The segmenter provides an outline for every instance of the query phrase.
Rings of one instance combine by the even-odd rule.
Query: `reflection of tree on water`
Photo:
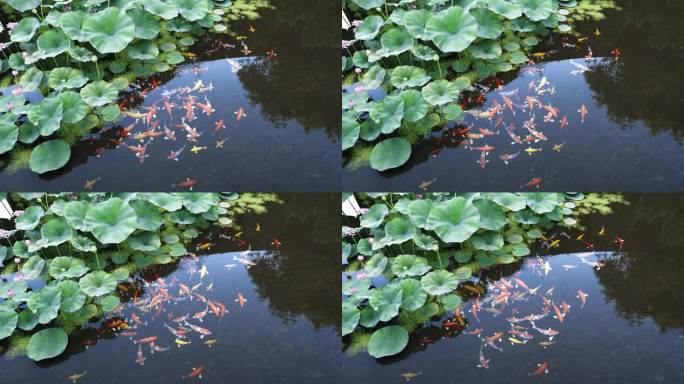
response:
[[[679,140],[684,139],[684,120],[680,111],[680,101],[684,96],[681,89],[681,63],[684,59],[684,44],[681,39],[684,29],[679,17],[684,11],[684,2],[677,0],[661,0],[657,5],[648,0],[625,0],[620,2],[623,11],[610,11],[606,20],[600,24],[602,38],[592,39],[592,48],[596,52],[609,52],[615,48],[619,48],[623,55],[617,60],[605,60],[597,62],[590,71],[585,73],[585,78],[594,92],[597,103],[606,107],[610,118],[615,121],[624,125],[628,125],[640,120],[654,132],[669,131]],[[580,27],[583,35],[590,35],[597,25],[588,24]]]
[[[684,317],[680,306],[684,303],[684,264],[682,264],[682,247],[684,243],[684,195],[639,195],[629,196],[632,206],[617,210],[615,214],[609,217],[611,223],[625,240],[625,254],[617,254],[607,260],[605,266],[596,272],[606,298],[615,302],[616,309],[620,315],[633,322],[640,322],[649,316],[664,330],[676,328],[684,329]]]
[[[327,0],[273,0],[275,10],[264,12],[261,19],[248,23],[254,27],[256,32],[248,36],[248,45],[255,55],[265,56],[266,52],[274,49],[278,55],[275,60],[259,59],[249,65],[245,65],[238,75],[252,103],[259,104],[264,117],[277,124],[284,124],[287,120],[295,119],[308,131],[324,128],[330,138],[339,138],[340,123],[339,108],[333,101],[339,97],[329,91],[339,87],[339,78],[336,71],[339,64],[335,59],[338,55],[339,36],[336,10]],[[246,25],[241,29],[236,25],[235,30],[248,30]]]
[[[339,290],[338,280],[339,270],[336,257],[339,247],[339,223],[338,216],[339,196],[334,194],[305,194],[301,195],[281,195],[286,204],[272,208],[271,215],[257,216],[265,236],[261,241],[270,242],[272,236],[282,241],[281,249],[256,260],[256,265],[247,270],[260,297],[268,299],[271,311],[285,321],[292,321],[295,317],[305,315],[316,327],[333,326],[340,328],[341,316],[339,306],[329,305],[338,300]],[[253,249],[273,248],[270,244],[253,244]],[[253,228],[252,224],[248,225],[243,223],[244,228]]]

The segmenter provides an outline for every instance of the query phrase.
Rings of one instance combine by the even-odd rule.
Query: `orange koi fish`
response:
[[[471,147],[471,151],[472,150],[478,151],[486,153],[493,151],[495,148],[495,147],[487,145],[483,146],[477,147]]]
[[[150,336],[148,337],[132,341],[135,343],[133,344],[149,344],[155,342],[158,338],[158,336]]]
[[[481,152],[481,154],[479,160],[475,163],[478,163],[483,170],[489,161],[489,160],[486,159],[486,152]]]
[[[215,123],[215,128],[213,133],[215,134],[222,129],[224,129],[226,128],[225,123],[223,119],[221,119]]]
[[[529,375],[532,376],[537,376],[543,373],[549,374],[548,373],[548,363],[549,362],[545,361],[542,363],[538,364],[538,368],[533,372]]]
[[[267,54],[269,60],[273,60],[274,58],[278,56],[276,52],[272,49],[268,51]]]
[[[212,114],[215,110],[209,100],[205,97],[205,104],[200,103],[196,103],[197,107],[198,107],[208,116]]]
[[[523,187],[528,187],[526,188],[534,187],[539,188],[539,186],[543,180],[542,176],[538,178],[534,178],[522,186]]]
[[[170,116],[172,116],[172,110],[174,106],[174,104],[169,101],[168,97],[164,97],[163,101],[163,105],[165,110],[169,115]]]
[[[204,366],[200,366],[196,368],[192,368],[192,371],[187,375],[182,377],[185,379],[197,377],[201,379],[202,378],[202,374],[204,370]]]
[[[247,116],[242,106],[234,113],[236,116],[236,120],[238,124],[243,118]]]
[[[560,128],[562,129],[567,126],[568,123],[567,116],[563,116],[560,123]]]
[[[68,376],[67,379],[72,381],[73,383],[77,383],[76,382],[87,374],[87,371],[83,371],[82,373],[78,373]]]
[[[137,363],[141,366],[144,366],[145,357],[143,355],[141,345],[138,345],[138,348],[137,357],[135,361]]]
[[[200,327],[187,322],[186,320],[185,324],[191,328],[194,331],[200,334],[200,339],[205,338],[203,337],[211,334],[211,331],[205,328]]]
[[[564,321],[564,316],[561,312],[559,308],[555,303],[553,306],[553,309],[556,316],[554,317],[562,324]]]
[[[485,357],[483,354],[483,348],[484,344],[482,344],[480,349],[479,358],[479,362],[478,367],[485,368],[483,369],[488,369],[489,367],[488,362],[489,364],[489,359],[485,359]]]
[[[577,296],[580,300],[582,305],[581,306],[582,309],[586,302],[586,298],[588,297],[588,294],[584,293],[580,288],[578,291],[578,296]]]
[[[515,111],[513,107],[513,103],[511,99],[508,97],[504,95],[501,95],[503,101],[507,108],[515,115]]]
[[[185,118],[187,121],[191,121],[195,119],[194,108],[194,97],[190,96],[192,97],[188,97],[184,107],[186,111],[186,115]]]
[[[243,308],[245,303],[247,301],[241,293],[239,293],[237,294],[237,298],[235,301],[239,303],[240,307]]]
[[[131,319],[135,324],[142,325],[147,325],[147,322],[144,322],[134,313],[131,314]]]

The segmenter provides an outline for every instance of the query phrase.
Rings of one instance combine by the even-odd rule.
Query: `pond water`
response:
[[[684,180],[682,142],[684,122],[678,103],[682,96],[679,67],[684,55],[681,39],[682,26],[676,17],[684,11],[682,2],[662,1],[656,6],[648,0],[626,0],[618,2],[622,10],[605,10],[606,19],[599,21],[585,21],[576,26],[577,36],[552,35],[537,48],[537,63],[484,82],[480,93],[470,94],[471,102],[465,107],[484,112],[501,106],[502,110],[490,119],[466,114],[463,123],[457,126],[453,123],[416,144],[408,163],[399,168],[380,173],[367,166],[354,170],[347,164],[343,176],[344,188],[351,190],[416,190],[423,181],[436,181],[430,186],[436,190],[478,190],[507,191],[523,189],[530,180],[541,178],[540,190],[677,191]],[[498,134],[472,140],[457,133],[464,128],[471,128],[470,133],[479,134],[481,127]],[[534,129],[547,139],[525,142],[526,135],[538,140],[524,125],[533,117]],[[556,108],[557,115],[545,122],[548,110],[532,100],[533,108],[529,108],[527,96],[533,97],[545,106]],[[470,149],[492,145],[493,149],[484,159],[484,168],[479,164],[481,152]],[[515,145],[506,128],[510,130],[524,142]],[[587,112],[583,123],[579,111],[583,104]],[[512,107],[507,109],[503,95],[511,99]],[[499,156],[515,155],[507,164]],[[527,147],[541,152],[526,153]],[[567,116],[567,124],[561,122]]]
[[[78,383],[119,383],[123,381],[158,383],[175,383],[202,366],[202,383],[252,383],[256,382],[295,383],[330,382],[336,377],[340,346],[339,331],[340,317],[338,307],[325,304],[335,302],[338,269],[332,255],[338,244],[338,219],[330,220],[337,213],[338,195],[301,195],[281,195],[282,205],[268,205],[269,212],[261,215],[248,215],[237,220],[242,234],[235,242],[236,230],[210,230],[197,240],[195,245],[211,243],[212,250],[198,252],[198,259],[187,258],[177,264],[146,269],[134,282],[118,290],[124,304],[123,311],[103,321],[92,322],[84,329],[71,336],[67,350],[57,358],[36,363],[23,356],[10,359],[4,354],[0,359],[3,381],[28,383],[69,382],[67,376],[87,372]],[[164,322],[177,331],[190,324],[207,329],[212,333],[204,337],[196,331],[190,331],[182,338],[177,338],[165,327]],[[217,306],[226,305],[226,313],[216,315],[201,299],[200,294]],[[155,347],[168,350],[151,353],[151,344],[133,341],[156,335]],[[148,308],[151,300],[166,291],[171,297],[162,299],[160,304]],[[126,321],[128,329],[113,329],[116,321]],[[137,364],[139,344],[144,358],[144,365]],[[181,284],[193,291],[193,299],[183,292]],[[177,318],[188,315],[187,324]],[[238,294],[246,300],[240,305]],[[175,340],[191,343],[178,345]],[[197,376],[184,381],[200,380]],[[204,266],[208,273],[201,277]],[[137,325],[133,313],[142,324]]]
[[[206,35],[189,50],[197,57],[191,57],[174,72],[157,75],[143,80],[119,102],[133,113],[151,114],[151,119],[127,117],[84,140],[72,148],[72,158],[64,168],[41,176],[26,169],[15,171],[7,167],[0,174],[0,183],[21,190],[61,191],[83,189],[87,181],[96,180],[93,190],[113,191],[122,189],[139,191],[180,190],[188,188],[171,186],[189,179],[197,181],[194,190],[211,191],[219,190],[316,191],[334,190],[340,183],[339,120],[335,106],[337,96],[325,91],[337,87],[336,65],[337,29],[335,10],[318,0],[291,1],[271,0],[272,9],[258,9],[259,19],[241,20],[230,25],[231,35]],[[183,120],[201,136],[191,142]],[[144,160],[129,148],[147,145]],[[193,97],[194,117],[187,115],[188,99]],[[201,109],[206,105],[215,111],[208,113]],[[171,105],[170,113],[165,110],[165,101]],[[165,127],[176,140],[169,139]],[[122,130],[133,127],[128,135]],[[144,136],[149,131],[157,137]]]
[[[404,373],[420,374],[409,379],[416,383],[455,383],[471,380],[484,383],[535,382],[571,383],[580,382],[624,383],[671,383],[684,381],[684,371],[681,362],[684,357],[684,344],[681,276],[684,271],[681,263],[683,195],[626,195],[629,206],[616,206],[612,214],[586,217],[582,221],[586,229],[567,231],[568,238],[558,232],[561,240],[558,248],[548,249],[541,246],[523,262],[487,271],[475,283],[487,289],[483,295],[477,295],[460,288],[469,299],[462,306],[463,327],[451,312],[411,335],[408,347],[397,356],[377,360],[366,354],[346,358],[342,366],[351,383],[402,382]],[[534,324],[538,329],[559,331],[551,341],[524,318],[530,315],[539,315]],[[551,300],[564,318],[561,324],[553,308],[544,316],[544,299]],[[487,346],[476,334],[478,328],[483,339],[501,332],[501,340]],[[488,369],[480,368],[480,348],[484,343],[483,356],[488,362]],[[547,363],[548,373],[534,374],[538,365]],[[475,316],[471,310],[477,299],[481,305]],[[585,305],[579,300],[580,292],[587,295]],[[616,237],[623,239],[622,249],[615,241]],[[502,298],[505,291],[511,294],[506,302]],[[547,262],[550,267],[547,274],[543,267]],[[570,305],[566,312],[563,308],[564,302]],[[534,292],[524,288],[517,278]]]

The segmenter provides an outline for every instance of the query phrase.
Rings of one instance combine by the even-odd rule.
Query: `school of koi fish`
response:
[[[503,81],[497,77],[492,77],[474,86],[476,90],[460,104],[465,113],[474,117],[476,122],[457,126],[446,129],[441,136],[430,138],[433,145],[431,154],[436,157],[445,146],[460,146],[479,153],[476,163],[483,170],[490,161],[489,157],[497,148],[486,143],[487,139],[501,134],[509,136],[511,149],[499,151],[497,157],[506,165],[515,160],[524,152],[530,157],[544,150],[561,153],[567,142],[551,143],[546,134],[551,130],[561,131],[571,129],[573,125],[583,125],[590,112],[585,104],[581,104],[576,111],[563,112],[543,97],[559,94],[556,88],[547,77],[543,75],[543,69],[536,65],[538,61],[558,52],[554,51],[533,53],[529,64],[522,68],[520,72],[534,75],[542,74],[541,80],[530,80],[527,88],[528,94],[523,96],[518,88],[503,92]],[[585,60],[590,61],[595,58],[587,37],[580,37],[573,43],[569,43],[569,36],[563,36],[561,45],[565,49],[573,49],[579,52],[586,50]],[[543,181],[543,177],[538,176],[522,183],[520,188],[539,188]],[[585,73],[589,67],[574,60],[569,61],[576,68],[570,72],[573,76]],[[518,126],[511,122],[506,122],[510,118],[520,118],[519,114],[526,115],[522,125]],[[616,48],[610,52],[614,59],[618,60],[621,54],[620,50]],[[479,108],[487,99],[486,94],[491,98],[491,102],[485,110]],[[595,39],[602,34],[596,28]],[[486,126],[480,126],[479,121],[484,121]]]
[[[169,351],[174,345],[180,349],[192,344],[202,344],[209,348],[221,341],[212,337],[212,331],[205,323],[210,316],[220,322],[233,311],[239,311],[247,305],[248,300],[242,292],[215,292],[210,272],[195,253],[189,253],[182,259],[183,267],[187,272],[187,281],[183,282],[175,275],[170,278],[163,278],[157,275],[144,280],[139,285],[136,281],[118,284],[117,289],[122,295],[130,296],[130,300],[123,303],[106,318],[96,332],[96,336],[111,335],[126,337],[137,347],[135,362],[142,367],[152,355]],[[257,264],[249,257],[252,252],[251,244],[241,238],[242,231],[232,235],[220,234],[218,236],[236,243],[245,250],[233,256],[232,263],[225,264],[225,268],[230,270],[241,265],[247,269]],[[198,363],[182,379],[202,378],[205,371],[204,365]],[[164,327],[169,332],[164,334],[153,334],[145,329],[153,323]],[[208,252],[215,246],[210,242],[203,242],[196,246],[196,252]],[[71,374],[67,379],[75,382],[84,376],[87,372]],[[86,347],[98,343],[96,339],[83,339],[80,343]],[[277,239],[273,238],[271,244],[277,251],[283,243]],[[256,233],[261,231],[258,222]]]
[[[554,338],[561,333],[563,324],[571,314],[571,308],[576,305],[581,311],[587,302],[589,296],[579,288],[574,298],[554,297],[554,286],[544,288],[544,283],[552,268],[548,261],[538,256],[529,260],[528,268],[541,279],[536,287],[520,279],[520,271],[509,277],[501,277],[495,281],[489,281],[485,287],[482,283],[469,282],[461,284],[459,292],[471,302],[468,311],[462,305],[453,311],[453,316],[441,322],[442,339],[450,339],[462,334],[474,336],[480,339],[481,343],[477,359],[479,368],[488,369],[492,359],[485,356],[486,347],[503,353],[503,344],[510,343],[511,348],[536,343],[542,349],[551,348],[555,343]],[[590,251],[594,251],[594,244],[584,240],[585,232],[573,238],[566,232],[559,232],[551,238],[543,238],[542,247],[550,250],[559,246],[562,240],[581,242]],[[495,318],[502,316],[508,329],[485,330],[476,326],[483,312],[489,313]],[[605,265],[600,261],[591,261],[592,252],[575,254],[579,262],[597,270]],[[537,376],[549,373],[549,361],[538,362],[528,375]],[[617,252],[623,251],[624,239],[616,235],[613,242],[618,248]],[[419,340],[421,346],[434,343],[439,340],[432,338],[424,337]],[[566,271],[578,268],[578,264],[565,264],[561,267]],[[408,372],[402,375],[407,381],[421,373]],[[606,236],[605,228],[601,227],[598,236]]]
[[[190,73],[198,77],[192,87],[188,86],[164,90],[161,94],[161,98],[155,101],[151,105],[142,107],[132,107],[137,103],[145,100],[150,93],[162,85],[155,75],[130,86],[136,91],[133,95],[120,101],[119,106],[122,115],[133,120],[130,124],[113,132],[113,137],[108,137],[104,146],[99,146],[94,149],[94,155],[100,157],[107,148],[127,148],[142,165],[150,155],[148,148],[157,139],[178,143],[177,149],[171,150],[166,156],[166,160],[178,162],[183,154],[189,152],[196,155],[208,150],[222,150],[228,139],[226,133],[230,127],[238,127],[243,119],[247,118],[245,108],[239,105],[232,116],[219,116],[210,124],[212,128],[211,132],[207,129],[194,122],[200,117],[212,118],[217,112],[209,97],[215,88],[212,82],[205,84],[200,76],[208,70],[208,66],[196,64],[180,73]],[[207,53],[215,52],[220,49],[238,49],[246,58],[253,53],[246,43],[247,36],[236,36],[236,45],[217,42]],[[197,184],[197,180],[189,178],[170,185],[171,187],[192,190]],[[232,73],[237,73],[242,67],[238,60],[227,58]],[[101,178],[86,181],[83,189],[92,189]],[[277,53],[272,49],[264,54],[271,61],[276,59]],[[198,60],[195,54],[186,52],[182,55],[192,61]],[[251,27],[249,32],[257,31]]]

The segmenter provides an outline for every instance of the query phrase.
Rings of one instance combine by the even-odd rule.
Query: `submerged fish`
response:
[[[80,379],[86,375],[87,375],[87,371],[83,371],[82,373],[78,373],[68,376],[67,379],[73,381],[71,382],[75,383]]]

